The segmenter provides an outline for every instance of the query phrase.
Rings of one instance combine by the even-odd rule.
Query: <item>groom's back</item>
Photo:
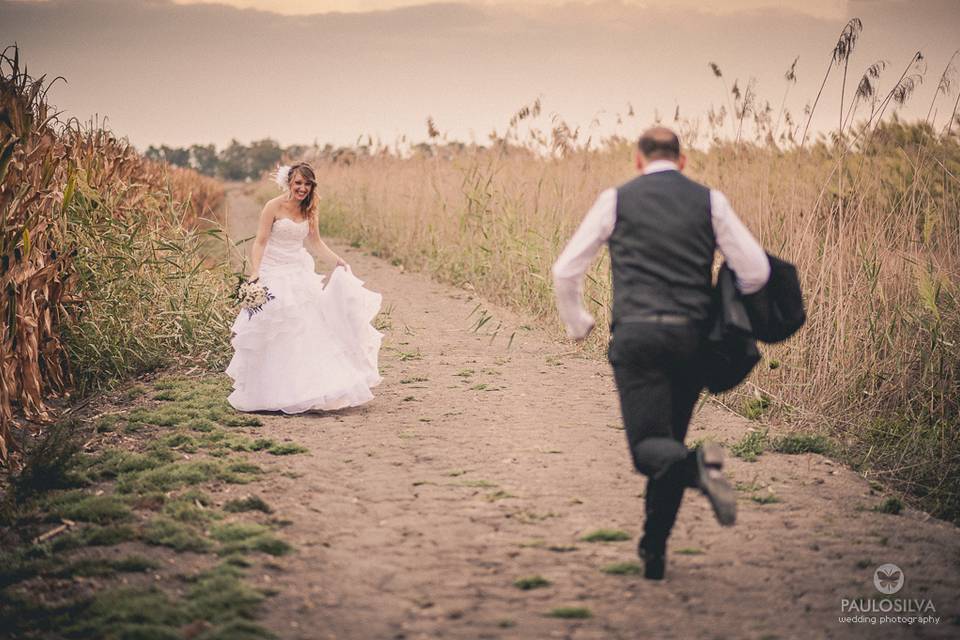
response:
[[[616,224],[609,239],[614,293],[613,322],[657,313],[682,315],[697,320],[706,318],[709,311],[711,292],[711,268],[716,245],[711,218],[710,189],[683,176],[679,171],[669,170],[642,175],[621,186],[617,192]]]

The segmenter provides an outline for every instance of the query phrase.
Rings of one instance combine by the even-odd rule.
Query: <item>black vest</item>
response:
[[[707,319],[710,310],[712,283],[711,270],[716,244],[711,217],[710,189],[681,175],[679,171],[669,170],[639,176],[618,188],[617,195],[616,223],[609,242],[613,281],[613,323],[626,321],[633,317],[659,313],[682,315],[695,320]]]

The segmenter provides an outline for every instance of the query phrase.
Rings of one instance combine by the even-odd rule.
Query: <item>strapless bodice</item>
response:
[[[272,268],[286,266],[301,266],[305,264],[304,258],[309,259],[312,267],[312,260],[304,247],[304,241],[309,232],[309,221],[296,222],[288,218],[281,218],[274,221],[261,263],[261,267]]]

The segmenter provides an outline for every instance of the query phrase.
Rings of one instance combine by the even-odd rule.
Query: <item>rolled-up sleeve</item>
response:
[[[762,289],[769,279],[770,271],[769,261],[764,250],[738,217],[724,194],[715,190],[711,190],[711,207],[712,223],[718,248],[735,274],[738,288],[744,294],[752,294]]]
[[[583,306],[583,279],[593,260],[612,233],[616,220],[617,191],[611,188],[601,193],[568,243],[552,267],[552,273],[559,315],[569,338],[580,339],[585,337],[595,324],[594,319]]]

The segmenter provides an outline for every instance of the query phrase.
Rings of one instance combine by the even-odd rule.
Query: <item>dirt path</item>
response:
[[[703,498],[688,491],[671,543],[666,582],[650,584],[637,575],[608,575],[601,567],[633,560],[642,518],[642,479],[630,471],[611,374],[606,363],[578,357],[517,316],[420,274],[412,274],[349,247],[336,246],[370,288],[383,293],[389,326],[381,355],[383,382],[373,403],[352,411],[292,417],[265,416],[264,433],[306,444],[311,453],[278,462],[288,473],[274,474],[264,489],[269,502],[292,524],[283,531],[299,551],[257,581],[281,591],[270,603],[266,626],[286,638],[813,638],[957,637],[960,632],[960,537],[956,528],[909,509],[897,517],[872,510],[884,500],[857,474],[816,454],[790,456],[765,453],[754,464],[732,458],[727,469],[742,491],[738,526],[720,529]],[[940,624],[841,624],[842,599],[881,599],[873,583],[874,569],[886,562],[902,567],[906,584],[894,598],[932,600]],[[708,404],[696,416],[689,436],[731,443],[742,437],[751,423]],[[237,188],[230,193],[231,229],[247,228],[258,207]],[[628,531],[629,541],[589,544],[579,538],[600,527]],[[571,621],[545,615],[561,606],[587,607],[593,617]],[[503,323],[497,337],[471,331],[479,307],[494,317],[481,331]],[[524,592],[512,583],[533,574],[547,579],[550,585]]]

